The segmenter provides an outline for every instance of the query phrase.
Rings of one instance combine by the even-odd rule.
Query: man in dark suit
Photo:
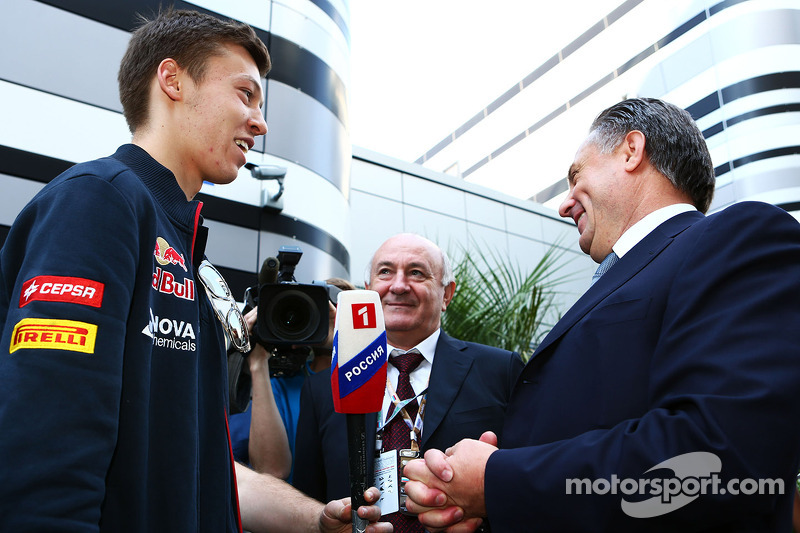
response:
[[[614,252],[619,262],[601,265],[602,276],[563,317],[538,348],[514,388],[498,450],[493,439],[464,440],[444,454],[434,450],[408,465],[410,508],[437,507],[420,517],[433,528],[455,524],[460,531],[469,531],[481,517],[488,517],[494,531],[742,531],[789,531],[800,440],[800,226],[789,214],[766,203],[742,202],[705,218],[714,189],[713,165],[701,133],[687,113],[673,105],[650,99],[629,99],[599,114],[568,173],[569,191],[559,213],[576,221],[581,249],[599,263]],[[447,504],[434,499],[447,494]]]
[[[466,437],[477,438],[486,430],[500,432],[503,416],[512,387],[522,368],[521,358],[516,353],[455,339],[440,331],[440,318],[453,296],[456,284],[447,258],[434,243],[418,235],[400,234],[389,239],[376,251],[371,262],[367,288],[379,292],[384,313],[389,353],[419,350],[417,367],[408,371],[408,379],[413,390],[412,396],[425,399],[423,413],[417,413],[418,401],[410,402],[414,409],[408,418],[423,425],[418,442],[398,445],[410,449],[445,448]],[[325,502],[334,494],[349,495],[349,483],[345,416],[334,412],[329,374],[320,373],[307,380],[302,393],[297,433],[293,485],[312,496]],[[376,436],[380,424],[381,452],[391,452],[390,435],[393,423],[399,425],[399,432],[409,441],[411,433],[401,413],[387,422],[393,412],[392,391],[400,397],[401,371],[395,367],[393,354],[388,367],[388,388],[381,414],[368,416],[367,425],[377,430],[368,432],[368,449],[376,449]],[[399,527],[410,527],[412,531],[423,531],[417,519],[393,512],[387,518]]]

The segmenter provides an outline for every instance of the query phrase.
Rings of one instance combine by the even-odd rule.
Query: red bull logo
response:
[[[178,279],[171,273],[156,266],[156,272],[153,273],[152,284],[153,289],[166,294],[171,294],[179,298],[190,300],[194,300],[195,290],[195,285],[193,280],[188,278]]]
[[[180,254],[176,249],[169,245],[165,239],[161,237],[157,237],[154,252],[154,256],[160,265],[179,265],[185,271],[187,271],[185,260],[183,254]]]

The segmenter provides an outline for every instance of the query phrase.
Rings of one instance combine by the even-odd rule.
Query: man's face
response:
[[[246,162],[246,152],[253,147],[255,137],[266,134],[267,126],[262,114],[263,94],[259,73],[254,61],[243,47],[236,45],[223,46],[222,53],[208,58],[205,76],[199,84],[190,79],[184,70],[185,80],[181,88],[187,92],[180,120],[182,139],[176,139],[182,154],[183,174],[196,184],[198,190],[204,180],[216,184],[230,183],[237,177],[238,171]]]
[[[559,208],[559,214],[563,217],[569,217],[575,221],[580,235],[579,244],[582,251],[590,255],[598,264],[612,251],[612,247],[621,234],[620,228],[624,227],[624,209],[627,192],[624,180],[620,179],[620,148],[609,154],[601,154],[597,146],[590,142],[585,142],[578,151],[568,173],[569,193]]]
[[[381,298],[388,339],[393,346],[404,349],[410,349],[433,333],[440,325],[441,314],[447,307],[453,294],[454,283],[446,287],[442,285],[442,264],[440,252],[431,243],[413,235],[401,235],[392,238],[382,245],[375,254],[370,274],[370,282],[367,288],[377,291]]]

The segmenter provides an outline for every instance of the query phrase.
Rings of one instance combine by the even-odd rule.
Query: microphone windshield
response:
[[[388,356],[387,351],[384,318],[379,295],[374,290],[353,290],[339,292],[332,354],[331,381],[335,412],[356,414],[361,413],[373,413],[381,410],[385,388]]]
[[[280,267],[280,263],[278,259],[274,257],[269,257],[264,260],[258,276],[258,285],[273,284],[277,282]]]

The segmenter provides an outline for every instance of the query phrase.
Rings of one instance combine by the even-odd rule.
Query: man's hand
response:
[[[319,526],[322,533],[348,533],[352,530],[351,521],[351,510],[350,497],[345,499],[330,501],[323,509],[320,516]],[[389,522],[375,523],[380,519],[381,511],[378,506],[371,505],[358,507],[358,516],[373,522],[367,528],[367,533],[388,533],[392,531],[392,526]],[[380,497],[380,492],[377,488],[373,487],[364,492],[367,503],[375,503]]]
[[[316,531],[323,533],[348,533],[352,530],[350,498],[336,500],[325,505],[299,491],[282,480],[267,474],[260,474],[239,463],[235,463],[237,484],[243,529],[256,533],[275,531],[305,533]],[[358,512],[359,516],[373,522],[381,517],[380,507],[373,505],[359,507]],[[373,523],[368,526],[367,533],[388,533],[393,530],[390,523]],[[373,487],[364,492],[366,503],[374,504],[380,498],[380,491]]]
[[[475,531],[486,514],[484,495],[484,478],[486,464],[490,455],[497,450],[497,436],[491,432],[485,432],[479,440],[464,439],[443,453],[437,450],[429,450],[425,453],[424,460],[411,461],[404,469],[404,474],[410,480],[406,485],[406,490],[409,497],[407,504],[410,511],[419,513],[419,519],[428,529],[437,530],[446,529],[450,533]]]

